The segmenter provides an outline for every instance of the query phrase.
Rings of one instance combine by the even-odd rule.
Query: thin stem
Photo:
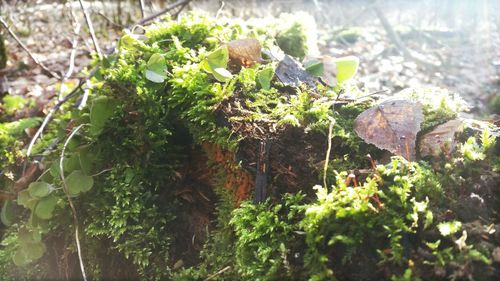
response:
[[[141,17],[144,18],[145,18],[145,9],[144,0],[139,0],[140,7],[141,11]]]
[[[86,9],[83,4],[82,0],[78,0],[80,4],[86,23],[89,29],[89,32],[91,36],[92,41],[94,45],[94,47],[99,57],[99,59],[102,59],[102,54],[96,37],[95,34],[92,22],[88,13]]]
[[[64,169],[63,164],[65,151],[67,146],[69,142],[73,137],[85,124],[82,124],[75,128],[72,132],[68,137],[63,146],[61,154],[59,166],[60,170],[60,175],[63,185],[64,194],[65,193],[72,211],[75,229],[75,239],[77,247],[77,251],[82,275],[84,281],[87,281],[81,250],[79,235],[79,226],[77,214],[76,209],[69,193],[67,185],[64,174]]]
[[[324,188],[327,188],[327,173],[329,162],[330,155],[331,153],[332,141],[333,127],[335,123],[335,119],[331,118],[330,117],[330,122],[328,134],[328,145],[326,154],[325,163],[323,171],[323,184]]]
[[[179,6],[186,5],[193,0],[180,0],[178,1],[173,3],[169,5],[162,10],[154,14],[142,19],[136,24],[141,25],[142,25],[162,15],[175,8]]]

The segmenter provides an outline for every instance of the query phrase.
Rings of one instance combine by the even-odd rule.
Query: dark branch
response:
[[[154,14],[142,19],[136,24],[141,25],[142,25],[149,22],[158,17],[166,13],[175,8],[180,6],[184,6],[193,0],[180,0],[178,1],[173,3],[169,5],[162,10]]]
[[[31,52],[10,28],[6,22],[4,21],[3,17],[0,16],[0,22],[12,37],[31,58],[39,67],[41,67],[44,72],[48,75],[57,79],[61,79],[61,77],[56,73],[52,71],[48,68],[34,56]]]

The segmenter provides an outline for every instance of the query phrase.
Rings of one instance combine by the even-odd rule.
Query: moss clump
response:
[[[285,53],[301,60],[303,60],[307,54],[317,54],[316,29],[314,18],[305,13],[298,13],[296,14],[285,14],[281,15],[276,25],[278,32],[276,36],[276,43]]]
[[[363,28],[354,27],[352,28],[344,29],[340,31],[335,35],[334,39],[338,42],[342,43],[346,43],[352,44],[356,43],[359,38],[363,35]]]
[[[489,107],[492,113],[499,115],[500,115],[500,96],[495,96],[490,102]]]

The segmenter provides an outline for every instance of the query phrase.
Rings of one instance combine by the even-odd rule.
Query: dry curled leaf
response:
[[[415,160],[415,142],[417,133],[420,131],[420,125],[424,118],[421,105],[408,100],[399,99],[386,101],[365,111],[358,116],[355,121],[355,131],[363,140],[380,148],[385,149],[410,161]]]
[[[421,139],[420,144],[420,154],[422,157],[429,156],[438,156],[442,152],[449,154],[454,151],[456,144],[455,135],[463,131],[463,122],[460,120],[451,120],[434,128],[431,132],[426,133]]]
[[[234,40],[227,43],[229,54],[229,58],[231,62],[245,67],[249,67],[257,63],[261,62],[262,58],[261,57],[261,47],[260,42],[256,39],[240,39],[238,40]]]

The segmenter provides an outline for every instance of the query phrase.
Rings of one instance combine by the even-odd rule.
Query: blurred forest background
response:
[[[200,10],[212,15],[247,18],[252,17],[272,17],[284,12],[304,12],[313,16],[318,30],[318,46],[321,53],[336,57],[353,54],[360,58],[360,87],[367,92],[386,90],[393,92],[411,86],[431,86],[442,87],[459,94],[470,104],[470,114],[484,117],[492,113],[498,114],[500,101],[497,97],[499,89],[500,63],[499,1],[485,0],[472,1],[464,0],[452,0],[436,1],[431,0],[409,1],[402,0],[376,1],[359,0],[351,1],[290,0],[286,1],[238,1],[234,0],[224,1],[199,0],[180,5],[175,9]],[[31,52],[50,69],[58,73],[63,72],[68,68],[72,48],[76,46],[75,75],[88,64],[93,47],[78,1],[44,1],[1,0],[1,14]],[[97,40],[104,50],[111,50],[122,29],[158,11],[176,1],[120,1],[84,1],[95,28]],[[37,96],[45,100],[55,93],[53,85],[58,81],[47,76],[31,62],[27,53],[21,50],[3,27],[2,32],[8,56],[6,68],[1,71],[1,91],[16,94]],[[77,44],[73,45],[75,38],[75,18],[80,24]],[[310,17],[304,16],[304,21],[310,21]]]

